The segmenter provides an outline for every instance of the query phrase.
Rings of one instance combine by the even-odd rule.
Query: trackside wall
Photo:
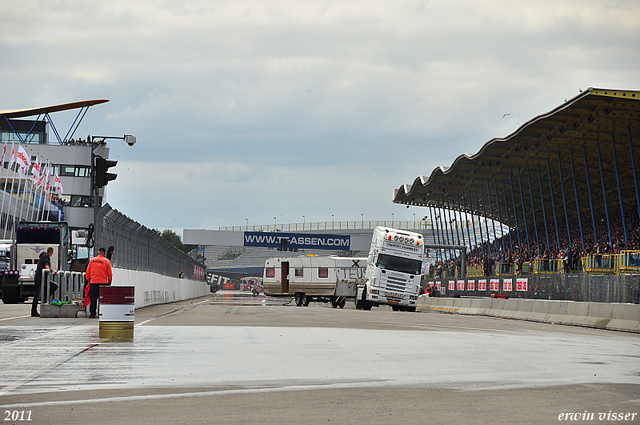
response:
[[[569,325],[640,333],[640,304],[630,304],[542,300],[520,299],[468,298],[451,298],[437,297],[433,298],[421,296],[418,300],[418,309],[457,314],[477,315]]]
[[[209,294],[210,288],[206,282],[197,280],[175,278],[146,271],[130,270],[117,268],[113,268],[113,286],[131,286],[135,287],[135,309],[152,305],[168,303],[193,298],[201,297]]]

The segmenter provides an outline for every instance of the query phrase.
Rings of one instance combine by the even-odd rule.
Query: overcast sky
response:
[[[344,221],[381,220],[410,220],[426,215],[426,209],[392,204],[393,189],[431,172],[438,165],[450,165],[460,153],[476,153],[490,138],[507,136],[525,122],[556,107],[588,87],[640,90],[640,4],[637,0],[463,1],[378,0],[336,1],[299,0],[65,1],[0,0],[0,109],[30,108],[81,100],[107,98],[111,102],[90,108],[76,136],[134,134],[138,141],[133,148],[118,140],[110,141],[112,159],[118,160],[116,181],[109,183],[107,199],[113,207],[150,228],[181,230],[185,228],[217,229],[223,226],[301,222]],[[76,114],[57,113],[52,116],[59,130],[66,131]]]

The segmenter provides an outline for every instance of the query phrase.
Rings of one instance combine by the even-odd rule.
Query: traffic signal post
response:
[[[94,163],[95,171],[95,177],[94,184],[95,188],[100,188],[106,185],[108,182],[116,179],[118,175],[111,173],[107,173],[108,169],[117,165],[117,161],[113,160],[109,160],[99,155],[94,155],[95,165]]]
[[[99,189],[107,185],[109,181],[113,181],[117,178],[117,174],[108,172],[110,168],[117,166],[117,161],[107,159],[100,155],[95,155],[95,150],[98,146],[98,142],[91,145],[91,184],[92,194],[94,198],[93,202],[94,214],[94,229],[93,236],[94,246],[97,241],[98,226],[97,221],[98,211],[100,207]],[[133,146],[136,142],[135,136],[129,135],[125,135],[121,137],[115,136],[92,136],[94,142],[99,141],[104,142],[105,139],[117,139],[124,140],[129,146]]]

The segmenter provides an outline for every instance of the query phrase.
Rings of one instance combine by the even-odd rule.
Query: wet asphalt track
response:
[[[105,342],[98,339],[98,321],[87,319],[38,319],[27,317],[29,305],[0,306],[0,406],[7,424],[29,412],[32,423],[87,423],[86,416],[100,418],[96,423],[371,423],[557,423],[562,412],[640,413],[640,336],[632,334],[481,317],[469,317],[423,312],[412,314],[378,308],[370,312],[356,311],[351,304],[341,310],[317,303],[303,309],[284,299],[218,293],[206,298],[137,310],[133,342]],[[614,423],[640,423],[637,414],[633,420]]]

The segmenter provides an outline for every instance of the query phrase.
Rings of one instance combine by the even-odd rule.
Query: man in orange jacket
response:
[[[87,298],[90,298],[90,318],[96,318],[97,304],[99,293],[99,289],[101,285],[110,285],[112,281],[112,269],[110,260],[105,257],[106,248],[100,248],[98,251],[98,256],[91,259],[86,270],[86,278],[89,284],[85,290],[85,297],[84,308],[89,303]]]

